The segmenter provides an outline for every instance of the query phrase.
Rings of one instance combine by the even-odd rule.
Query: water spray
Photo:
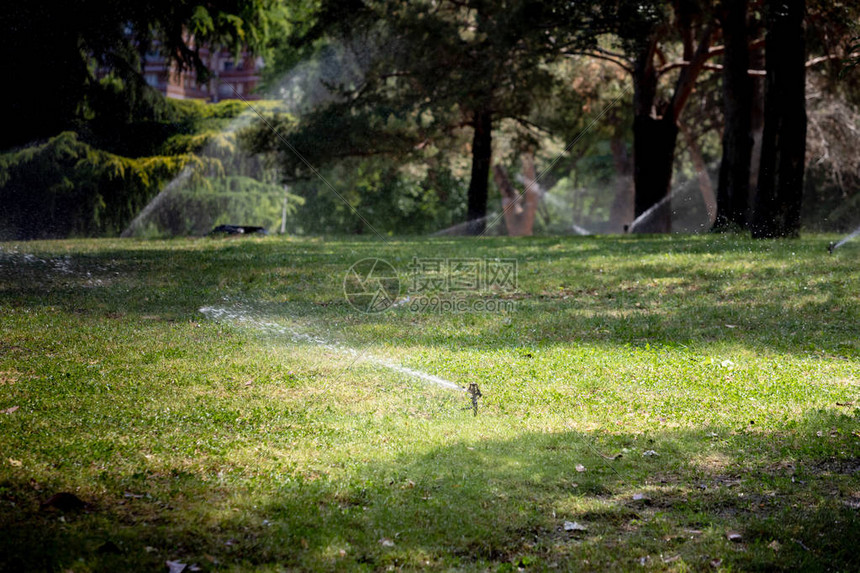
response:
[[[831,242],[828,247],[828,252],[832,255],[834,251],[853,239],[860,236],[860,227],[858,227],[847,236],[837,242]]]
[[[449,380],[378,357],[345,345],[327,340],[319,336],[301,332],[292,327],[286,326],[254,317],[251,313],[236,308],[210,307],[202,307],[198,310],[212,320],[225,320],[235,323],[248,324],[255,329],[279,335],[289,336],[294,343],[305,343],[317,345],[327,350],[347,355],[353,357],[353,363],[362,360],[412,378],[427,382],[443,388],[465,392],[469,394],[471,401],[471,409],[476,417],[478,410],[478,399],[483,395],[476,383],[471,383],[465,388]]]

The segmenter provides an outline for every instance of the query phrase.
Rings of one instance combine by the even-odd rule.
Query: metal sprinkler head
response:
[[[477,417],[478,409],[478,400],[482,395],[477,383],[470,383],[467,391],[471,396],[473,415]]]
[[[832,255],[836,246],[836,242],[831,241],[829,244],[828,249],[829,254],[831,254]]]

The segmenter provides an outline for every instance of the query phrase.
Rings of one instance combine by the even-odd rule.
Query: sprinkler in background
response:
[[[472,404],[473,415],[477,417],[478,409],[478,400],[482,395],[477,383],[470,383],[467,391],[470,395]]]
[[[835,241],[831,241],[828,246],[828,251],[831,256],[836,246],[836,242]]]
[[[828,247],[828,250],[832,256],[834,251],[853,239],[860,236],[860,226],[852,232],[847,236],[837,242],[831,242]]]

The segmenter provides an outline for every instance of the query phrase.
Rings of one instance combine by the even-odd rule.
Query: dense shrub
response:
[[[211,162],[189,153],[172,156],[159,156],[139,158],[127,158],[96,149],[80,141],[75,132],[64,132],[45,143],[0,155],[0,239],[19,240],[76,236],[109,236],[119,234],[137,213],[159,192],[163,185],[187,167],[190,174],[199,174],[218,167]]]

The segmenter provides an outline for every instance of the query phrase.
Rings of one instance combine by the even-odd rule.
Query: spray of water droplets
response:
[[[302,332],[294,327],[257,317],[251,312],[236,308],[230,308],[206,306],[198,310],[212,320],[229,322],[238,326],[245,326],[263,332],[289,338],[294,344],[309,344],[396,372],[405,376],[441,387],[454,390],[463,391],[464,389],[455,383],[443,378],[398,364],[389,360],[363,352],[343,344],[330,341],[319,336]]]

